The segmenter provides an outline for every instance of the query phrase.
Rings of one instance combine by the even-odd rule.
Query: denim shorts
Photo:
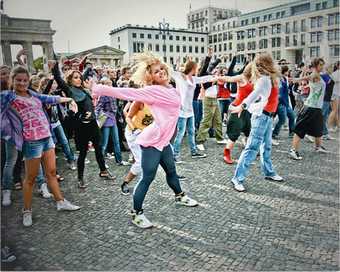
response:
[[[25,160],[28,160],[36,158],[41,158],[43,153],[55,147],[54,141],[53,141],[52,137],[48,137],[39,140],[33,141],[24,141],[22,152]]]

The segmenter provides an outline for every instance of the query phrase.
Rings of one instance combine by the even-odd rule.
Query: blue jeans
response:
[[[328,135],[328,130],[327,125],[328,117],[331,111],[330,102],[328,101],[323,101],[322,113],[323,117],[323,135]]]
[[[166,174],[166,179],[169,186],[174,192],[176,194],[182,193],[182,191],[177,174],[171,146],[169,145],[165,147],[161,151],[153,147],[141,147],[142,153],[142,158],[141,162],[142,170],[142,177],[135,187],[133,195],[133,206],[135,211],[137,212],[141,211],[144,199],[151,183],[154,179],[157,172],[158,167],[160,164]]]
[[[223,115],[228,113],[229,105],[231,104],[231,100],[229,99],[222,99],[218,100],[218,103],[221,114],[221,119],[223,122],[224,117],[225,116]]]
[[[116,124],[110,127],[103,127],[102,130],[102,152],[104,157],[105,155],[107,146],[110,134],[112,135],[115,158],[116,162],[119,163],[122,161],[121,149],[120,148],[119,137],[117,125]]]
[[[272,137],[272,117],[262,114],[258,116],[253,115],[251,121],[251,131],[247,141],[246,147],[242,152],[239,159],[234,175],[233,180],[235,182],[243,183],[245,179],[251,163],[256,159],[257,154],[260,148],[261,164],[262,170],[265,176],[273,176],[277,174],[273,168],[271,159]]]
[[[286,120],[286,117],[288,117],[289,123],[289,133],[293,132],[293,131],[295,127],[295,114],[292,108],[289,105],[287,106],[279,103],[277,112],[278,116],[278,122],[277,122],[273,131],[273,135],[276,136],[278,136],[280,132],[281,127],[285,124]]]
[[[7,141],[5,141],[5,151],[6,155],[5,159],[5,163],[3,171],[2,182],[2,186],[3,190],[11,190],[13,186],[13,170],[17,160],[18,152],[15,145],[11,142]]]
[[[62,125],[59,125],[53,129],[53,131],[57,140],[57,142],[61,144],[63,151],[63,152],[69,163],[75,161],[74,153],[73,152],[69,144],[68,140],[66,136],[63,128]]]
[[[177,134],[173,144],[174,152],[174,156],[179,156],[181,147],[181,145],[187,126],[188,132],[188,139],[191,151],[191,154],[195,154],[196,152],[195,135],[194,116],[187,118],[179,117],[177,124]]]
[[[203,116],[203,107],[202,100],[193,100],[194,119],[195,123],[195,127],[197,131],[198,131],[200,124],[201,121]]]

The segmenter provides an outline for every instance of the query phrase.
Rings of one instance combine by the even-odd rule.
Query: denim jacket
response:
[[[1,138],[11,142],[15,145],[17,150],[21,151],[24,140],[23,137],[23,123],[19,114],[11,105],[17,95],[14,91],[3,91],[0,93],[1,101],[1,109],[0,113],[1,125]],[[28,90],[29,94],[34,97],[38,98],[42,104],[56,104],[60,103],[60,96],[56,96],[44,95]],[[48,120],[50,120],[45,110],[43,109]]]

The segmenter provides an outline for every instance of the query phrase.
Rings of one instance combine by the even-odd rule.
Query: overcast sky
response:
[[[57,31],[54,37],[54,47],[56,52],[68,52],[68,40],[70,45],[70,52],[73,53],[104,45],[110,45],[109,32],[114,28],[127,24],[152,25],[156,26],[163,18],[170,23],[170,27],[186,27],[186,15],[191,4],[192,9],[208,6],[210,1],[212,6],[227,8],[238,8],[242,13],[278,5],[290,2],[294,0],[182,0],[78,0],[4,0],[4,9],[6,14],[13,17],[44,19],[52,20],[52,28]]]

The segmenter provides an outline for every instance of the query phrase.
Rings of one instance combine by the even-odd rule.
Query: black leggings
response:
[[[105,163],[103,155],[101,151],[100,140],[100,131],[98,126],[95,120],[94,120],[89,123],[78,123],[75,132],[80,151],[77,163],[78,169],[78,179],[83,179],[84,170],[85,164],[85,159],[87,154],[88,148],[88,142],[91,141],[95,150],[96,160],[101,171],[106,171]]]
[[[142,178],[137,184],[134,190],[133,199],[133,203],[134,209],[137,213],[142,210],[143,201],[151,183],[154,179],[157,172],[158,167],[160,164],[166,174],[166,180],[169,187],[173,190],[176,195],[182,193],[182,191],[179,180],[177,175],[176,170],[172,148],[169,144],[161,151],[153,147],[141,147],[142,157],[141,161],[142,173]]]

